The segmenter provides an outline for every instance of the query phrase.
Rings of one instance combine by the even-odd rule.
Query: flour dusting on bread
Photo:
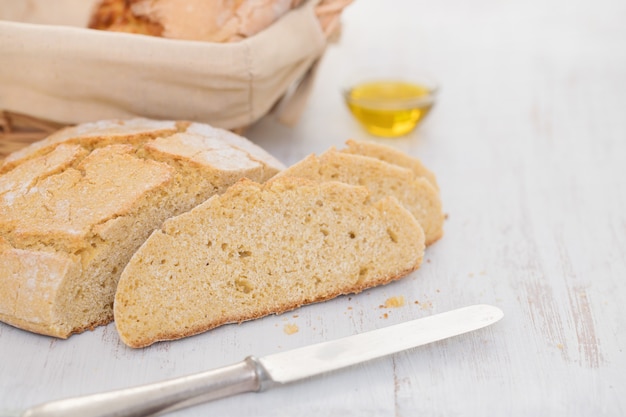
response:
[[[0,320],[26,330],[63,338],[111,321],[113,317],[113,301],[119,276],[133,253],[165,219],[187,211],[244,177],[263,182],[279,171],[283,166],[259,147],[232,133],[185,122],[134,119],[126,121],[103,121],[67,128],[8,157],[0,169]]]

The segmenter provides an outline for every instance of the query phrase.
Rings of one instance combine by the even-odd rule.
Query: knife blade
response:
[[[326,373],[483,328],[496,322],[504,316],[499,308],[488,305],[474,305],[335,340],[303,347],[258,358],[251,356],[236,364],[208,371],[146,385],[50,402],[28,409],[20,417],[135,417],[160,415],[208,401],[246,392],[260,391]]]

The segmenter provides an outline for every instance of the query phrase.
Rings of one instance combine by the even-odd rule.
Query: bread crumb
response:
[[[388,314],[386,313],[384,313],[383,316],[384,319],[387,319],[388,318]]]
[[[394,297],[391,297],[386,300],[384,306],[386,308],[396,308],[401,307],[405,305],[405,301],[404,296],[398,296]]]
[[[295,324],[285,324],[283,330],[285,334],[290,335],[297,333],[299,330],[298,326]]]

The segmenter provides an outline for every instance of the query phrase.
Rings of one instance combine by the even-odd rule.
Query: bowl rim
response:
[[[433,105],[440,91],[440,86],[433,78],[427,77],[410,78],[389,76],[389,77],[372,76],[361,79],[341,88],[341,92],[347,104],[355,104],[367,107],[381,109],[401,109],[424,106]],[[426,87],[429,92],[425,95],[417,97],[401,98],[395,100],[391,100],[362,98],[355,98],[351,96],[352,90],[358,86],[377,82],[390,83],[404,83]]]

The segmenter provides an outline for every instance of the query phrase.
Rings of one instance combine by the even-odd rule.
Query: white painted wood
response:
[[[440,102],[424,125],[409,137],[383,141],[421,158],[437,174],[448,219],[443,239],[428,249],[424,267],[401,281],[387,286],[240,325],[225,326],[198,336],[134,351],[121,345],[112,325],[62,341],[35,335],[0,324],[0,410],[18,409],[47,400],[155,381],[233,363],[252,353],[259,356],[380,327],[474,303],[491,303],[505,310],[505,319],[490,328],[344,371],[260,394],[248,394],[175,413],[182,417],[213,415],[226,416],[537,416],[626,416],[626,217],[626,3],[620,0],[472,1],[356,0],[345,13],[342,40],[327,51],[308,106],[299,124],[290,129],[267,117],[246,134],[288,164],[351,138],[371,140],[350,117],[338,93],[345,76],[366,65],[415,66],[437,75],[443,86]],[[395,310],[378,308],[388,297],[403,295],[408,304]],[[290,336],[284,332],[285,324],[296,324],[300,331]]]

